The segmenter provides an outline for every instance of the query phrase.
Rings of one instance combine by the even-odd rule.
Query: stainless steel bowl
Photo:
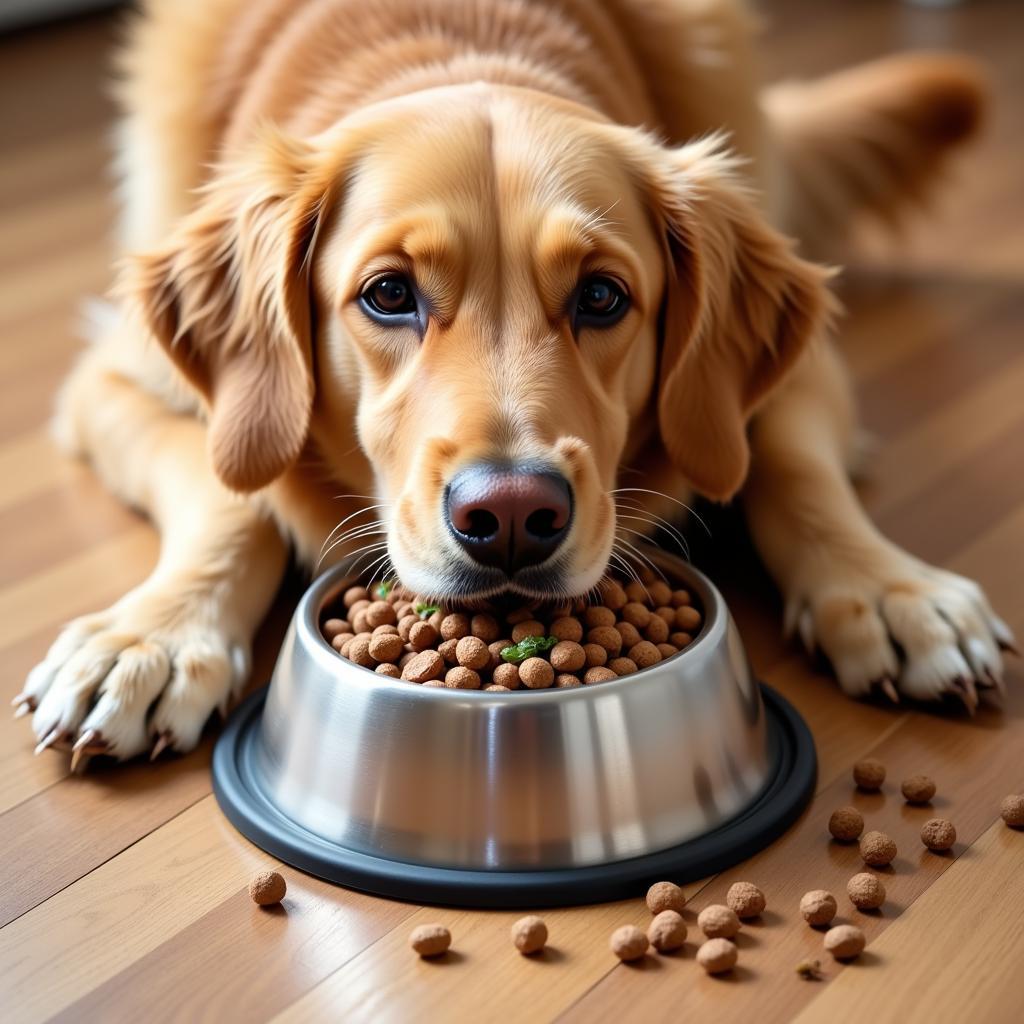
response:
[[[497,693],[428,688],[378,675],[338,657],[320,634],[321,613],[353,579],[345,563],[318,579],[300,599],[261,711],[259,696],[242,708],[218,745],[214,781],[223,807],[243,832],[279,856],[326,877],[388,894],[430,898],[423,885],[441,880],[436,896],[446,902],[462,902],[463,882],[479,902],[501,902],[494,889],[530,892],[538,903],[567,890],[557,882],[595,880],[601,895],[600,879],[638,877],[665,857],[699,851],[699,839],[727,838],[706,848],[726,858],[730,826],[736,850],[749,848],[754,832],[771,833],[764,804],[774,802],[774,834],[797,814],[813,783],[813,745],[808,773],[806,732],[790,707],[773,695],[767,709],[721,594],[699,571],[664,552],[653,552],[664,573],[693,592],[705,615],[702,630],[686,650],[631,677],[575,689]],[[802,778],[792,772],[803,739]]]

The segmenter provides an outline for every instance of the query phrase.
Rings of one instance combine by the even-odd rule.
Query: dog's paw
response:
[[[207,601],[183,599],[181,594],[145,584],[106,611],[74,620],[60,634],[43,661],[30,672],[22,693],[15,700],[20,715],[34,710],[32,725],[38,741],[37,753],[48,747],[72,748],[74,766],[86,755],[105,754],[124,761],[152,747],[153,757],[168,747],[183,753],[195,747],[207,718],[216,707],[226,711],[228,701],[246,679],[248,665],[248,646],[232,639]]]
[[[1001,648],[1013,648],[1014,639],[1007,625],[993,612],[981,588],[971,580],[929,566],[897,550],[856,568],[835,566],[813,586],[807,586],[787,602],[787,627],[797,629],[808,651],[821,650],[830,661],[845,693],[859,698],[879,689],[895,701],[899,693],[916,700],[938,700],[949,695],[958,699],[973,713],[978,703],[977,688],[1003,688]]]

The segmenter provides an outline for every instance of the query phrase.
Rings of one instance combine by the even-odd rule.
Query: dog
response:
[[[827,656],[846,694],[977,701],[977,687],[1001,686],[1001,649],[1013,640],[976,583],[925,564],[886,540],[868,520],[849,481],[859,434],[848,380],[831,341],[831,270],[816,262],[862,213],[893,218],[928,191],[950,153],[974,134],[984,113],[984,83],[975,66],[951,55],[900,55],[811,82],[764,87],[757,77],[755,20],[739,0],[152,0],[135,24],[121,62],[122,250],[111,320],[75,366],[60,395],[55,431],[67,450],[88,458],[111,491],[152,518],[162,534],[161,558],[149,578],[107,610],[72,621],[29,677],[16,705],[31,718],[40,749],[72,746],[75,756],[190,750],[214,709],[224,709],[247,677],[250,643],[283,575],[290,547],[312,569],[351,553],[437,599],[473,601],[504,590],[539,599],[584,594],[631,554],[624,531],[673,520],[689,494],[743,502],[753,541],[785,597],[785,625]]]

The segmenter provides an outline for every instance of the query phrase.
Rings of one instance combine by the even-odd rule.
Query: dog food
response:
[[[687,934],[687,927],[681,914],[674,910],[666,909],[655,915],[650,924],[647,931],[647,937],[651,946],[660,953],[666,953],[680,948],[684,945]]]
[[[530,915],[519,919],[512,925],[511,932],[512,941],[517,950],[524,955],[533,954],[543,949],[547,941],[548,935],[548,930],[544,921],[539,916]]]
[[[583,598],[559,603],[535,602],[513,606],[495,603],[465,611],[428,601],[396,583],[386,582],[371,589],[353,585],[342,594],[341,607],[330,609],[321,626],[323,636],[341,656],[378,674],[422,685],[496,692],[574,687],[608,681],[642,671],[687,647],[704,621],[688,590],[671,590],[665,582],[627,583],[607,579],[598,589],[598,605]]]
[[[709,974],[717,974],[729,971],[736,965],[738,958],[738,951],[736,945],[724,938],[711,938],[702,944],[697,951],[696,958],[699,965]]]
[[[253,902],[260,906],[270,906],[278,904],[284,899],[287,889],[286,881],[278,871],[264,871],[253,876],[248,887],[249,895]]]
[[[859,838],[864,828],[864,819],[860,812],[852,806],[843,806],[833,812],[829,820],[828,827],[829,831],[834,838],[842,842],[851,842]]]
[[[648,890],[646,896],[646,903],[652,914],[656,915],[666,910],[672,910],[681,914],[687,902],[684,891],[677,885],[668,881],[662,881],[653,884]]]
[[[929,820],[923,825],[920,833],[923,844],[930,850],[938,852],[950,849],[955,843],[957,836],[956,829],[950,821],[944,819],[934,818]]]
[[[880,879],[873,874],[866,872],[855,874],[847,883],[847,893],[850,900],[857,909],[862,910],[876,909],[882,905],[886,898],[886,891]]]
[[[1001,803],[1001,816],[1007,826],[1015,828],[1024,828],[1024,794],[1012,794],[1005,797]]]
[[[886,770],[884,765],[876,759],[868,758],[856,762],[853,768],[853,778],[858,788],[867,791],[876,791],[880,789],[886,777]]]
[[[897,847],[894,841],[884,833],[877,831],[871,831],[863,835],[860,841],[860,854],[865,863],[871,866],[880,867],[890,864],[897,854]]]
[[[795,969],[797,974],[806,980],[818,980],[822,977],[821,964],[819,960],[815,959],[808,959],[799,962]]]
[[[441,955],[449,949],[451,944],[451,935],[448,929],[439,924],[430,923],[418,926],[412,931],[409,940],[410,945],[414,951],[422,957],[432,957]]]
[[[737,882],[732,885],[728,891],[726,901],[728,907],[734,911],[738,918],[742,920],[757,917],[763,912],[766,906],[766,901],[763,892],[756,886],[748,882]]]
[[[610,947],[613,953],[622,961],[634,961],[644,956],[648,950],[649,942],[647,935],[638,927],[631,925],[625,925],[613,931],[610,941]]]
[[[726,939],[734,937],[740,929],[740,921],[736,913],[730,907],[723,905],[710,905],[702,910],[698,916],[698,925],[708,938],[721,938]]]
[[[824,947],[836,960],[846,960],[855,958],[865,949],[866,941],[863,931],[858,927],[851,925],[840,925],[830,929],[824,936]]]
[[[936,786],[933,780],[924,775],[915,775],[904,780],[901,786],[901,792],[907,802],[913,804],[927,804],[935,794]]]
[[[832,921],[837,912],[837,903],[835,897],[826,890],[813,890],[808,892],[800,900],[800,912],[809,925],[816,927],[827,925]]]

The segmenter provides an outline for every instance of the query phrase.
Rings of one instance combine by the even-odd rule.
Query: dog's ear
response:
[[[306,441],[313,400],[311,249],[327,197],[317,154],[311,146],[265,131],[248,154],[217,170],[192,211],[184,217],[163,247],[124,261],[116,291],[139,309],[147,326],[187,380],[199,391],[209,408],[208,444],[213,467],[227,487],[248,493],[272,482],[297,459]]]
[[[657,408],[661,439],[674,464],[697,490],[715,500],[726,501],[739,490],[747,474],[750,457],[745,427],[754,409],[780,380],[810,341],[823,334],[834,304],[827,283],[832,272],[796,257],[792,242],[775,231],[757,209],[738,172],[738,161],[724,150],[720,139],[710,138],[673,150],[660,149],[653,168],[648,154],[648,181],[654,214],[665,237],[667,276],[662,316]]]

